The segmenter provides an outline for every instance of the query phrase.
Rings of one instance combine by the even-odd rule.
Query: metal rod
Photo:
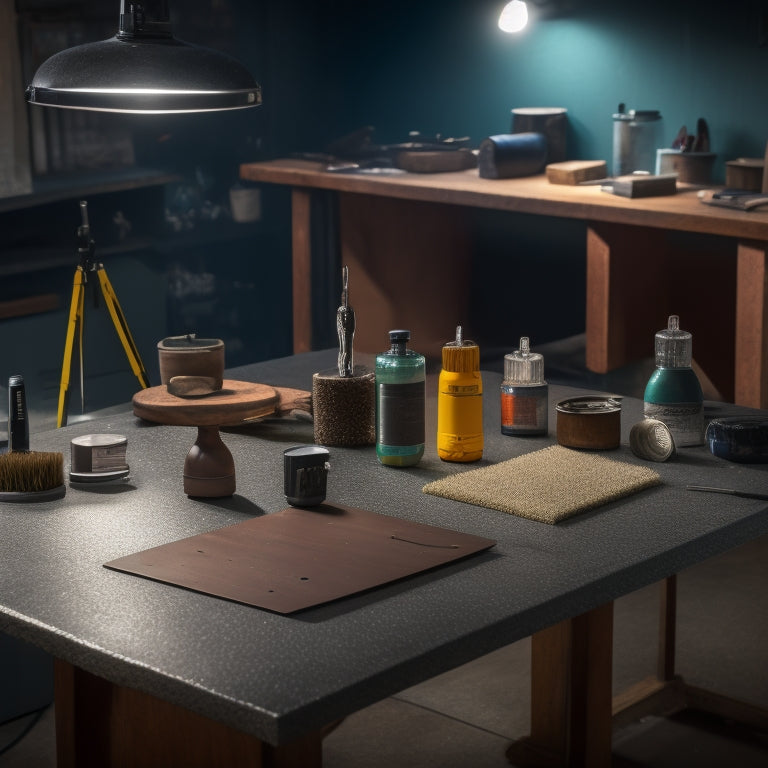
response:
[[[754,492],[738,491],[740,490],[722,488],[688,485],[687,490],[704,492],[708,492],[726,494],[744,498],[763,500],[768,500],[768,494],[763,494]]]

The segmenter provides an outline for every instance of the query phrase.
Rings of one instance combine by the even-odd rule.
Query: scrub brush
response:
[[[39,452],[29,451],[29,436],[24,381],[22,376],[14,374],[9,380],[8,452],[0,457],[0,502],[31,502],[57,499],[65,496],[66,488],[64,484],[63,454],[56,452]]]

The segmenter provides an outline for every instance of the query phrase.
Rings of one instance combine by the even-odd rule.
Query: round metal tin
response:
[[[604,450],[616,448],[620,445],[620,429],[621,401],[616,397],[589,395],[559,401],[556,405],[557,423],[557,442],[566,447],[596,450]]]
[[[633,425],[629,435],[630,448],[637,457],[648,460],[661,462],[665,461],[675,454],[675,445],[673,437],[668,427],[661,421],[654,419],[645,419]]]
[[[73,438],[70,443],[71,453],[70,480],[76,482],[105,482],[126,477],[129,471],[129,467],[126,460],[127,438],[123,435],[115,434],[88,434]]]
[[[720,417],[711,421],[706,430],[706,438],[710,451],[714,456],[738,463],[768,463],[768,418],[762,415],[746,416]]]

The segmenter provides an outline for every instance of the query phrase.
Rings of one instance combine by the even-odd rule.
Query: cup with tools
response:
[[[699,118],[697,122],[697,134],[690,134],[684,125],[680,128],[672,146],[673,151],[668,158],[663,158],[671,164],[671,170],[678,173],[679,182],[701,185],[706,185],[711,183],[714,162],[716,157],[716,153],[711,152],[711,145],[709,128],[704,118]]]
[[[198,338],[195,333],[165,338],[157,343],[161,383],[166,386],[169,393],[181,397],[199,397],[222,390],[225,364],[225,346],[223,340]]]
[[[346,265],[342,269],[342,290],[341,303],[337,310],[336,323],[339,342],[338,369],[313,373],[312,399],[314,412],[314,441],[323,446],[348,446],[370,445],[375,443],[375,376],[373,372],[354,364],[353,345],[356,321],[354,311],[349,301],[349,270]]]

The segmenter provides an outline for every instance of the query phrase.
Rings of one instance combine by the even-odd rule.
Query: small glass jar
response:
[[[504,357],[504,377],[501,387],[501,433],[507,435],[539,435],[546,434],[548,430],[548,386],[544,378],[544,360],[541,354],[530,352],[529,337],[521,337],[520,348]]]

